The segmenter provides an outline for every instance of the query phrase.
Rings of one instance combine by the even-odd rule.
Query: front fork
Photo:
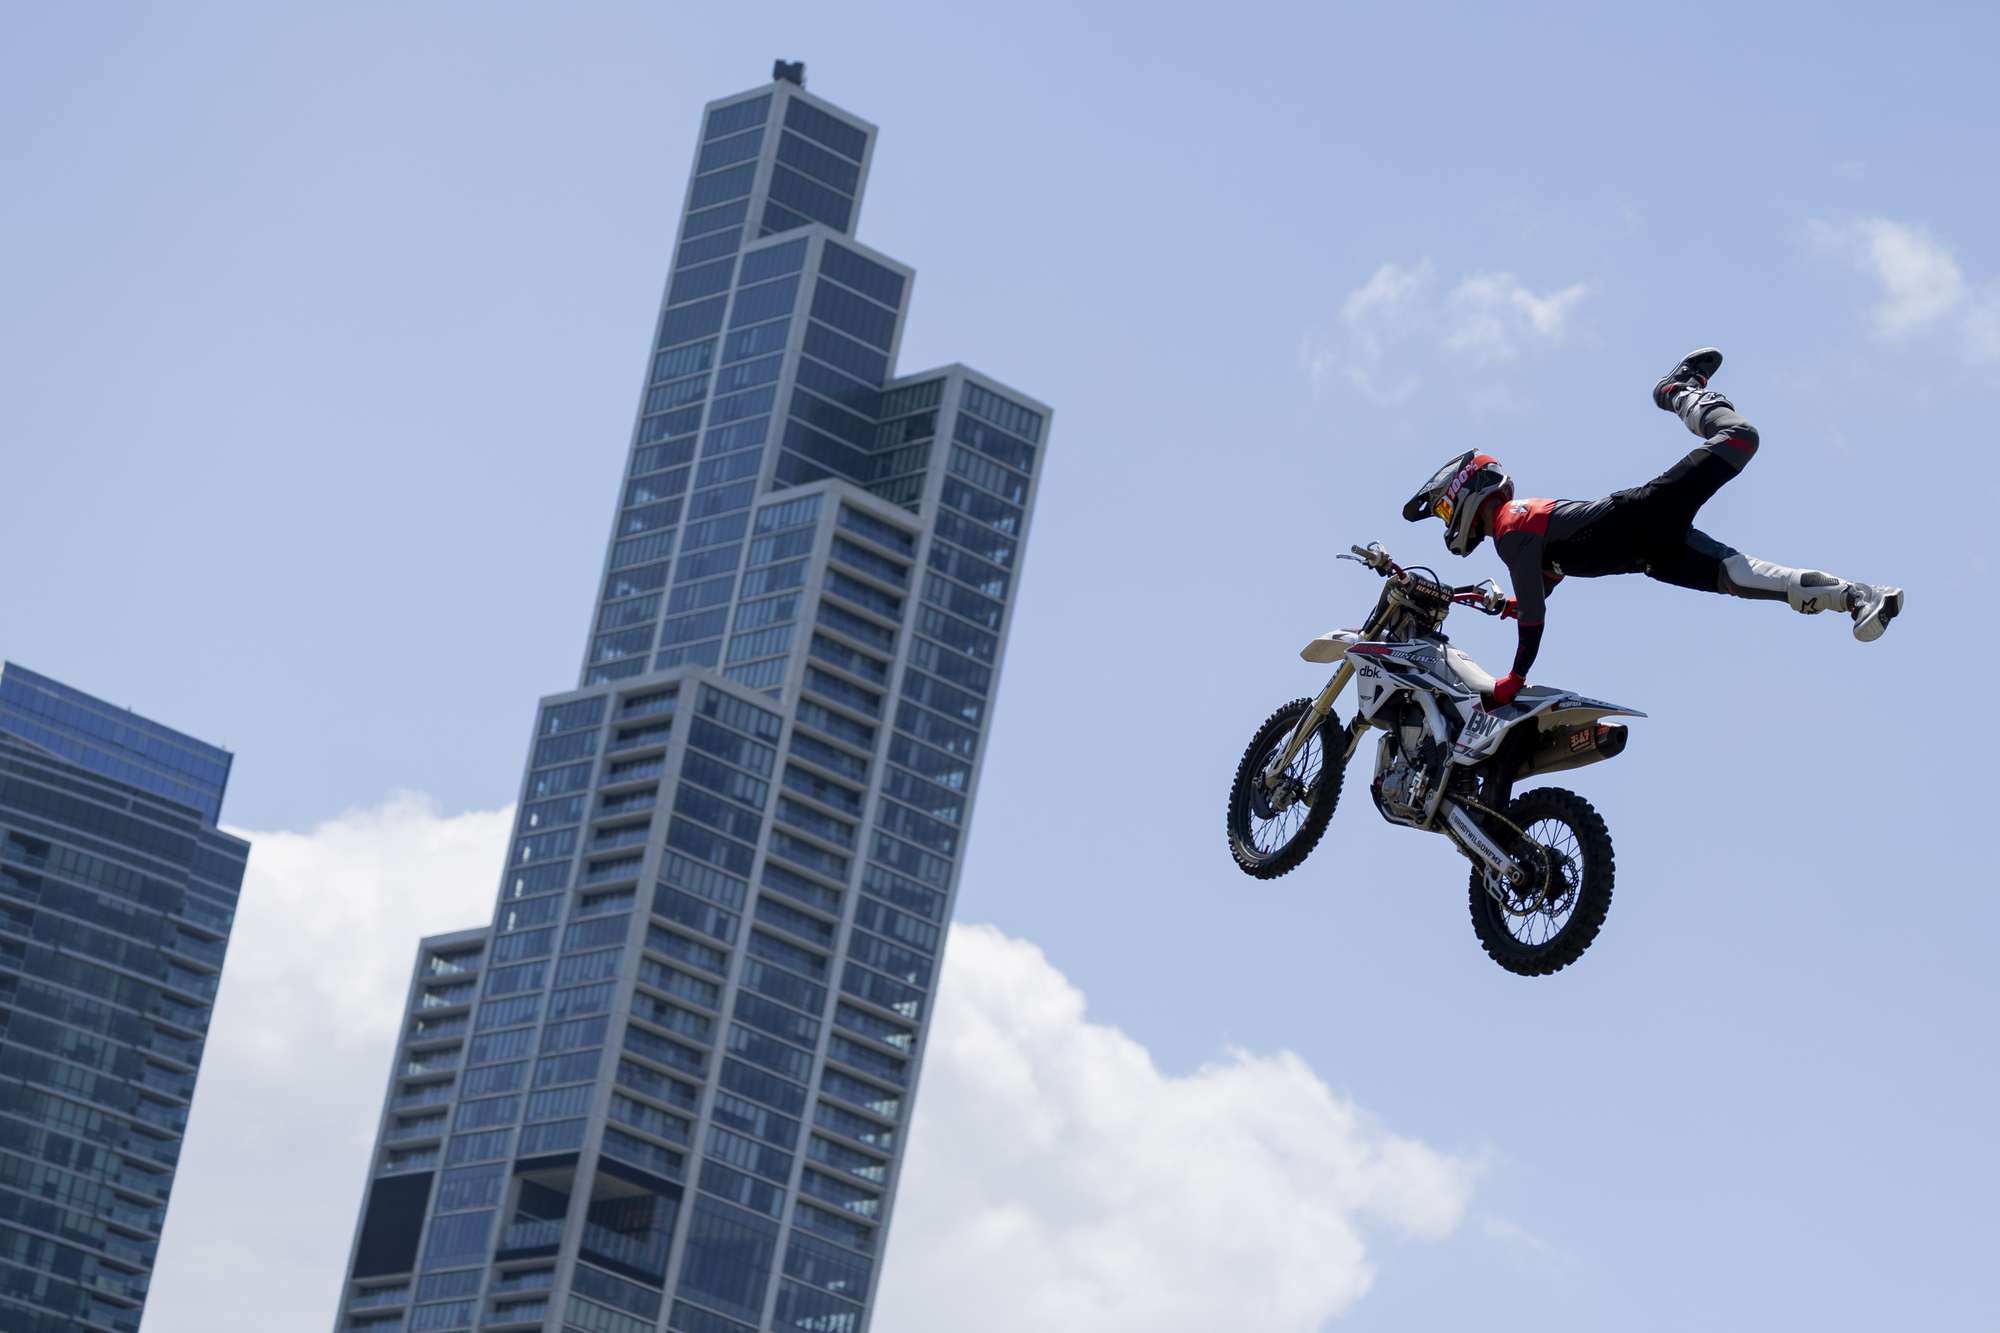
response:
[[[1352,662],[1344,661],[1297,725],[1287,743],[1262,774],[1266,790],[1276,791],[1285,772],[1303,747],[1307,739],[1331,711],[1334,701],[1354,674]],[[1360,728],[1357,724],[1337,762],[1343,768],[1359,742]]]

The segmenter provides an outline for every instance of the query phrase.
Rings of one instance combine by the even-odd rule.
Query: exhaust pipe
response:
[[[1549,732],[1521,764],[1515,776],[1517,780],[1580,767],[1621,754],[1629,739],[1629,729],[1625,724],[1598,722]]]

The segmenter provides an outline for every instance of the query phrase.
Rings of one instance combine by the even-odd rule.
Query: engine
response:
[[[1436,780],[1440,780],[1444,750],[1428,732],[1420,706],[1406,698],[1394,725],[1379,742],[1376,771],[1371,793],[1379,811],[1391,823],[1421,826],[1424,822]]]

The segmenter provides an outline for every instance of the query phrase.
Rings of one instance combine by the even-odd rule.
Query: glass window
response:
[[[650,444],[694,431],[699,427],[703,408],[697,405],[691,407],[648,418],[642,422],[639,443]]]
[[[705,436],[703,454],[705,458],[741,450],[763,443],[767,435],[770,418],[766,416],[709,430]],[[718,524],[736,523],[731,538],[742,535],[743,527],[740,519],[716,520]],[[695,529],[691,529],[688,545],[707,544],[693,541]],[[702,525],[706,528],[714,525]]]
[[[837,1006],[835,1020],[836,1025],[884,1043],[907,1053],[914,1050],[915,1034],[912,1029],[893,1023],[843,1002]]]
[[[835,1070],[829,1069],[822,1074],[821,1087],[825,1093],[889,1118],[899,1120],[902,1104],[900,1096]]]
[[[674,582],[678,584],[735,570],[740,560],[742,548],[740,543],[705,550],[692,554],[683,554],[677,565]]]
[[[723,423],[770,411],[775,399],[775,385],[721,398],[710,404],[710,423]]]
[[[760,533],[771,532],[816,521],[822,496],[814,495],[763,508],[758,511],[756,531]]]
[[[743,596],[750,597],[803,585],[806,564],[805,560],[796,560],[785,564],[773,565],[756,570],[745,576],[743,583]]]
[[[480,1006],[476,1027],[482,1030],[533,1021],[539,1012],[540,994],[531,994],[508,999],[489,1001]]]
[[[889,653],[894,651],[895,633],[833,604],[822,602],[817,613],[818,622],[827,628]]]
[[[791,765],[787,765],[783,779],[784,787],[859,817],[862,811],[861,793]]]
[[[946,511],[940,511],[935,526],[937,535],[978,553],[981,558],[1009,567],[1014,556],[1015,545],[1011,538],[997,533],[990,528]]]
[[[714,667],[719,659],[721,643],[719,638],[702,643],[697,643],[671,649],[660,653],[655,660],[655,670],[665,670],[689,664]]]
[[[803,760],[860,782],[867,782],[869,765],[867,761],[825,744],[813,737],[795,731],[790,743],[790,752]]]
[[[704,719],[696,719],[689,729],[689,746],[716,756],[768,778],[771,774],[775,751],[766,746],[749,741]],[[755,803],[761,807],[761,800]]]
[[[719,395],[770,382],[778,377],[782,360],[782,356],[770,356],[762,359],[732,366],[719,373],[716,378],[716,390]]]
[[[960,794],[924,781],[908,773],[892,768],[885,775],[884,792],[917,807],[929,815],[955,824],[961,822],[963,811],[963,798]]]
[[[905,701],[897,706],[896,727],[949,753],[971,757],[977,752],[978,732],[957,725]]]
[[[957,830],[952,826],[930,818],[884,798],[877,804],[877,826],[944,856],[954,855],[956,848]]]
[[[699,1108],[699,1090],[697,1086],[663,1074],[627,1059],[620,1059],[614,1078],[619,1085],[631,1088],[645,1095],[692,1111]]]
[[[838,334],[822,323],[812,322],[808,326],[803,349],[810,355],[870,383],[879,384],[886,378],[887,362],[884,355]]]
[[[764,1297],[776,1248],[777,1224],[757,1215],[698,1194],[693,1205],[680,1273],[679,1291],[690,1298],[752,1323],[762,1323]]]
[[[727,297],[717,297],[699,303],[668,310],[662,317],[656,345],[663,348],[715,334],[720,330]]]
[[[817,1126],[884,1151],[892,1151],[895,1143],[895,1130],[841,1108],[822,1101],[815,1107],[814,1122]]]
[[[734,256],[681,270],[675,274],[669,288],[668,303],[674,305],[724,292],[729,288],[736,263]]]
[[[647,446],[635,450],[631,472],[634,477],[668,468],[690,463],[694,453],[695,436],[691,435],[657,445]]]
[[[627,567],[668,555],[672,551],[673,536],[672,532],[662,532],[639,538],[618,542],[614,547],[611,564],[614,569]]]
[[[743,603],[738,606],[734,628],[741,631],[792,619],[796,616],[799,596],[795,593],[752,602]]]
[[[903,276],[829,240],[824,247],[820,263],[820,272],[850,287],[893,309],[900,306],[904,284]],[[782,149],[779,157],[784,160]]]
[[[448,1268],[470,1262],[486,1261],[495,1211],[488,1210],[436,1218],[432,1223],[424,1261],[424,1269]]]
[[[967,380],[961,390],[961,408],[1028,440],[1038,442],[1042,423],[1040,415],[982,388]]]
[[[704,518],[710,515],[747,506],[755,494],[755,481],[744,481],[713,490],[698,492],[692,498],[689,514],[690,518]]]
[[[717,342],[712,338],[707,340],[660,352],[655,358],[651,380],[659,382],[696,374],[709,369],[713,362]]]
[[[621,572],[615,572],[607,578],[604,595],[606,600],[623,598],[664,588],[670,567],[667,562],[661,563]]]
[[[822,111],[801,100],[789,99],[784,122],[786,126],[857,162],[863,159],[867,142],[866,133],[857,127]]]
[[[933,921],[943,921],[944,896],[878,866],[870,865],[864,871],[862,882],[863,891],[881,898],[907,910],[918,913]]]
[[[744,535],[748,515],[733,514],[728,516],[690,525],[686,531],[683,546],[683,550],[692,550],[739,539]]]
[[[798,381],[841,405],[871,418],[876,417],[879,394],[868,385],[830,368],[810,358],[800,360],[798,371]]]
[[[888,664],[837,643],[820,635],[814,634],[809,652],[814,657],[879,684],[886,685],[888,681]]]
[[[762,232],[767,235],[786,231],[809,225],[814,220],[793,212],[768,199],[762,219]]]
[[[769,187],[769,197],[809,218],[825,223],[839,231],[846,231],[852,216],[852,197],[821,185],[785,165],[775,165],[773,169]]]
[[[803,1110],[805,1098],[804,1088],[735,1060],[724,1059],[720,1086],[732,1092],[767,1103],[795,1116]]]
[[[893,313],[843,287],[821,280],[815,284],[811,313],[813,317],[885,352],[890,348],[897,322]]]
[[[886,618],[900,621],[903,609],[902,599],[882,592],[829,568],[823,584],[825,591]]]
[[[540,1049],[545,1053],[602,1044],[608,1021],[604,1015],[548,1025],[544,1030]]]
[[[942,497],[945,504],[960,511],[973,519],[1009,536],[1018,536],[1023,515],[1019,510],[956,480],[948,479],[944,484]],[[974,550],[980,550],[979,546],[968,543]]]
[[[651,625],[643,628],[598,636],[593,647],[592,662],[609,661],[647,652],[653,647],[653,631]]]
[[[746,285],[801,270],[806,245],[803,238],[787,243],[753,251],[743,257],[741,282]]]
[[[701,149],[696,168],[697,173],[704,173],[753,158],[760,152],[764,133],[762,127],[723,138],[713,138]]]
[[[874,728],[837,714],[810,701],[801,701],[796,714],[798,722],[841,740],[872,750],[876,733]]]
[[[877,718],[881,715],[882,696],[830,675],[816,668],[808,667],[805,680],[806,688],[832,701]]]
[[[625,511],[620,522],[620,536],[629,536],[655,529],[669,527],[678,522],[681,505],[681,501],[675,500]]]
[[[724,343],[723,362],[727,364],[783,350],[788,337],[790,322],[788,318],[732,332]]]
[[[923,596],[925,600],[949,610],[954,614],[988,629],[998,629],[1004,616],[1004,606],[934,574],[926,573],[923,584]]]
[[[490,1061],[508,1059],[526,1054],[532,1047],[532,1031],[508,1031],[477,1037],[472,1041],[470,1051],[470,1062],[474,1064]]]
[[[858,167],[837,155],[826,151],[798,135],[786,131],[781,134],[777,159],[851,198],[855,192],[859,177]]]
[[[702,211],[689,213],[682,231],[683,238],[687,238],[705,234],[721,228],[736,226],[744,222],[747,215],[748,200],[740,200]]]
[[[749,193],[752,185],[757,164],[753,161],[696,178],[692,188],[689,203],[690,210],[699,209]]]
[[[725,107],[710,113],[704,137],[711,140],[755,126],[763,126],[768,119],[771,97],[769,92]]]
[[[832,544],[832,556],[854,569],[900,587],[907,587],[909,570],[907,566],[886,559],[837,537]]]
[[[961,411],[954,426],[954,437],[1016,469],[1024,472],[1032,469],[1035,452],[1034,448],[995,428],[976,419],[969,412]]]
[[[723,631],[726,621],[727,610],[715,610],[664,622],[660,642],[664,646],[717,635]],[[726,591],[722,600],[727,600]]]
[[[676,258],[676,268],[682,268],[726,255],[733,255],[740,243],[742,229],[738,227],[713,233],[682,243]]]
[[[838,526],[886,548],[907,555],[914,555],[915,535],[847,506],[842,506],[837,517]]]
[[[506,1156],[512,1137],[512,1129],[506,1129],[467,1135],[453,1135],[446,1160],[453,1164]]]
[[[944,379],[937,379],[888,391],[883,394],[881,415],[885,418],[894,417],[922,409],[935,407],[941,402]]]
[[[920,632],[949,647],[985,662],[991,662],[997,653],[997,639],[992,635],[945,615],[929,606],[919,606],[916,626]]]
[[[729,327],[736,329],[790,314],[794,306],[800,279],[796,275],[783,279],[737,290]]]
[[[750,451],[746,450],[706,461],[701,465],[694,484],[702,487],[715,486],[756,474],[761,468],[762,450]],[[760,418],[761,422],[769,418]]]
[[[682,775],[685,780],[732,798],[761,811],[768,795],[768,783],[750,777],[699,753],[690,750],[684,757]],[[741,906],[740,893],[730,906]]]
[[[1004,597],[1008,591],[1009,576],[999,568],[937,540],[932,545],[927,559],[930,567],[970,585],[977,591],[990,597]]]
[[[670,600],[668,608],[670,615],[699,608],[712,606],[729,601],[734,579],[733,576],[677,587]]]
[[[517,1061],[473,1069],[465,1075],[462,1090],[464,1096],[472,1097],[515,1090],[521,1087],[526,1067],[525,1063]]]
[[[749,563],[754,567],[806,554],[811,550],[817,535],[812,528],[797,528],[777,535],[761,537],[751,543]]]
[[[954,445],[950,454],[949,470],[954,474],[962,477],[1016,504],[1024,501],[1027,491],[1027,478]]]
[[[608,630],[652,619],[658,612],[660,596],[655,594],[628,601],[608,605],[600,612],[598,630]],[[649,642],[644,647],[651,648]]]
[[[776,1144],[788,1150],[796,1148],[800,1126],[798,1121],[724,1092],[717,1092],[712,1109],[712,1117],[716,1122],[764,1141]]]
[[[940,784],[961,791],[969,784],[970,764],[964,757],[954,756],[917,743],[904,736],[898,735],[891,738],[889,757],[895,763],[911,769]]]
[[[789,651],[793,628],[790,624],[733,636],[729,645],[727,660],[734,663]]]

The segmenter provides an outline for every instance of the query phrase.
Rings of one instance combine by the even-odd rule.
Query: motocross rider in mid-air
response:
[[[1803,614],[1831,610],[1849,613],[1857,640],[1874,641],[1904,608],[1901,588],[1848,582],[1819,571],[1787,568],[1746,556],[1691,526],[1699,507],[1741,470],[1758,449],[1759,435],[1726,398],[1706,386],[1724,359],[1718,350],[1706,348],[1690,353],[1652,389],[1656,406],[1677,414],[1704,443],[1652,482],[1592,502],[1514,498],[1514,484],[1494,458],[1471,450],[1447,462],[1404,507],[1403,516],[1412,523],[1434,515],[1446,521],[1446,545],[1456,555],[1467,556],[1490,534],[1516,589],[1506,609],[1519,620],[1519,644],[1511,673],[1493,683],[1495,705],[1509,704],[1523,687],[1542,640],[1546,596],[1564,576],[1592,577],[1639,572],[1677,586],[1749,598],[1784,601]]]

